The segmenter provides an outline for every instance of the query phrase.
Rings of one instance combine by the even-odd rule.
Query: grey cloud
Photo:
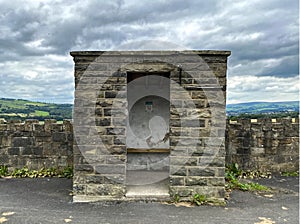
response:
[[[298,67],[299,59],[299,55],[294,55],[296,56],[288,57],[284,57],[278,65],[272,67],[267,69],[261,74],[258,75],[268,76],[285,77],[289,77],[298,76],[299,72],[299,65]]]
[[[248,102],[255,101],[289,101],[298,100],[299,86],[299,77],[280,78],[271,76],[255,77],[257,76],[247,76],[237,77],[237,76],[230,79],[228,83],[228,90],[227,95],[228,99],[228,103]]]
[[[135,0],[103,1],[94,0],[86,1],[32,1],[28,2],[20,1],[0,1],[0,67],[16,61],[21,62],[22,67],[0,72],[0,77],[12,83],[32,86],[26,90],[33,95],[36,91],[43,96],[48,97],[58,94],[72,98],[73,79],[69,74],[67,79],[62,78],[50,82],[53,78],[62,77],[64,73],[71,74],[73,69],[72,59],[67,53],[72,50],[103,50],[116,49],[116,46],[123,46],[127,49],[134,48],[148,48],[161,49],[161,45],[154,42],[156,40],[175,43],[164,46],[168,49],[183,45],[192,49],[224,49],[233,51],[229,61],[229,84],[231,78],[253,75],[257,76],[294,77],[298,75],[299,53],[299,2],[292,0],[283,1],[279,0],[263,1],[259,0],[245,1],[236,0],[212,1],[202,1],[194,0],[154,1],[148,2]],[[35,66],[42,66],[45,70],[38,70],[39,75],[29,82],[22,79],[24,71],[33,70]],[[248,90],[235,87],[237,96],[239,91],[260,91],[247,84]],[[48,55],[65,57],[65,60],[49,59]],[[278,60],[269,67],[264,63],[269,60]],[[50,85],[45,85],[45,80],[39,79],[49,76]],[[54,85],[64,85],[65,90],[54,87]],[[143,43],[147,40],[151,40],[147,46]],[[10,89],[6,89],[3,94],[8,94]],[[36,89],[33,85],[40,86]],[[7,87],[2,85],[1,89]],[[3,76],[8,74],[12,76]],[[51,89],[56,91],[47,91]]]

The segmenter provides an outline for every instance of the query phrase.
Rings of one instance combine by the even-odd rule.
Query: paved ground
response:
[[[294,224],[299,223],[299,178],[292,177],[288,178],[282,177],[274,177],[271,179],[263,179],[258,181],[276,188],[276,192],[260,195],[246,192],[234,191],[231,195],[230,199],[225,207],[204,206],[188,208],[189,207],[179,207],[158,203],[132,202],[112,203],[74,204],[70,195],[71,189],[71,180],[54,178],[48,179],[0,179],[0,223],[20,223],[24,224],[28,223],[32,224],[39,223],[119,223],[176,223],[180,224],[189,223],[225,223],[252,224],[257,223],[261,224],[282,223]]]

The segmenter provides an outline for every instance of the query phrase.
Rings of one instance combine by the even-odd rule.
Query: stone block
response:
[[[113,140],[113,144],[116,145],[126,145],[126,138],[122,136],[114,136]]]
[[[87,175],[85,178],[85,183],[88,184],[103,184],[104,182],[104,177],[99,175]]]
[[[185,157],[177,157],[171,156],[170,159],[170,164],[173,165],[179,165],[184,166],[182,165],[189,166],[196,166],[198,162],[198,159],[197,158]]]
[[[225,167],[225,159],[224,157],[216,156],[207,157],[207,156],[205,157],[203,156],[199,158],[199,162],[197,164],[198,166],[202,166],[203,168],[203,166],[216,167]]]
[[[96,118],[96,125],[99,126],[110,126],[111,124],[111,118]]]
[[[66,134],[63,132],[56,132],[52,133],[52,140],[55,142],[65,142],[66,140]]]
[[[123,197],[125,194],[125,187],[120,185],[106,184],[89,184],[88,186],[87,184],[87,189],[86,194],[89,195],[93,195],[108,196],[119,197]]]
[[[103,164],[107,161],[106,160],[105,156],[99,155],[95,155],[89,154],[91,155],[84,155],[84,159],[86,162],[87,163],[94,166],[101,164]]]
[[[113,117],[112,120],[112,125],[114,126],[118,126],[116,127],[121,126],[126,126],[126,117],[122,118],[123,117],[119,118],[121,117]]]
[[[20,147],[10,147],[12,148],[8,148],[8,154],[11,155],[19,155],[20,153]]]
[[[120,155],[122,156],[106,156],[106,163],[109,164],[124,164],[126,161],[126,156],[124,155]]]
[[[201,186],[207,186],[208,179],[207,178],[199,177],[186,177],[185,184],[188,186],[194,186],[192,185]]]
[[[125,175],[121,174],[122,175],[104,175],[104,183],[109,184],[125,184]]]
[[[15,147],[26,147],[30,146],[34,144],[34,139],[31,137],[14,137],[12,140],[12,146]]]
[[[107,135],[124,135],[125,133],[125,128],[119,128],[113,127],[115,128],[106,128],[106,131]]]
[[[170,185],[173,186],[183,186],[185,185],[185,181],[184,177],[171,176],[170,179]]]
[[[21,147],[20,150],[20,154],[23,155],[32,155],[33,153],[32,147]]]
[[[186,168],[182,166],[178,166],[170,165],[170,174],[174,176],[186,176],[187,174],[187,170]]]
[[[74,137],[73,133],[67,133],[66,136],[67,134],[66,138],[67,136],[67,141],[71,144],[72,144],[74,139],[72,138]]]
[[[0,166],[4,166],[3,165],[7,166],[9,165],[7,164],[12,165],[14,164],[9,164],[9,156],[6,154],[0,154]],[[1,148],[0,151],[2,150]]]
[[[43,148],[42,147],[38,147],[34,146],[33,148],[32,146],[32,154],[34,155],[43,156]]]
[[[90,173],[94,173],[94,167],[90,165],[86,164],[78,164],[80,165],[75,165],[74,168],[75,168],[75,172],[79,171],[81,172]]]
[[[52,124],[52,132],[63,132],[63,124],[59,124],[56,123]]]
[[[117,96],[118,92],[116,91],[105,91],[105,98],[115,98]]]
[[[188,169],[187,167],[188,175],[190,176],[207,177],[211,177],[215,176],[216,172],[215,169],[212,169],[208,167],[189,167]]]
[[[178,195],[180,197],[187,197],[191,196],[193,192],[193,188],[191,188],[184,186],[170,186],[170,195],[173,196]]]
[[[170,151],[171,149],[170,155],[173,156],[186,156],[190,155],[188,153],[188,147],[184,147],[170,146]]]
[[[124,145],[111,145],[113,146],[108,146],[107,149],[107,154],[110,155],[125,155],[127,151],[126,148],[126,146]]]
[[[8,129],[8,125],[6,124],[0,124],[0,131],[6,131]]]
[[[51,132],[52,130],[52,124],[56,123],[57,121],[54,119],[46,119],[44,122],[44,127],[46,132]]]
[[[101,174],[125,174],[126,170],[125,165],[99,165],[95,167],[96,173]]]
[[[35,138],[38,142],[37,138],[38,140],[38,136],[39,137],[43,137],[40,139],[42,139],[42,141],[46,141],[47,140],[43,138],[44,137],[51,137],[52,135],[52,133],[51,132],[39,131],[34,131],[33,134],[33,136],[37,137]]]
[[[181,126],[184,127],[205,127],[205,120],[201,119],[181,119]]]
[[[73,194],[76,195],[86,195],[86,185],[84,184],[73,184]]]
[[[224,188],[225,184],[225,178],[223,177],[218,177],[216,178],[207,178],[207,185],[210,186],[220,186],[222,187],[223,186]]]
[[[261,147],[251,147],[251,155],[263,155],[265,153],[265,149]]]

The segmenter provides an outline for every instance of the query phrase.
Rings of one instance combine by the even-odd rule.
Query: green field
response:
[[[233,104],[229,104],[226,106],[226,110],[227,116],[232,117],[248,118],[252,118],[257,117],[255,118],[264,117],[295,117],[299,116],[299,101],[287,101],[285,102],[253,102],[245,103]]]
[[[12,99],[0,98],[0,118],[4,118],[6,120],[17,119],[21,120],[30,119],[37,119],[41,121],[48,119],[55,119],[61,121],[64,119],[72,119],[72,112],[73,104],[53,104],[40,102],[36,102],[20,99]],[[228,104],[226,107],[226,112],[228,117],[232,118],[234,117],[246,118],[273,117],[286,117],[290,116],[295,117],[299,116],[299,101],[291,101],[289,102],[255,102],[235,104]]]
[[[39,102],[35,102],[26,100],[18,99],[12,99],[0,98],[0,118],[3,118],[7,120],[16,119],[22,120],[29,119],[37,119],[41,121],[48,119],[57,119],[55,120],[72,119],[72,104],[52,104]]]

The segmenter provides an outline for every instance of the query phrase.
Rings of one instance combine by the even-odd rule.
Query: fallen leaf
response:
[[[72,219],[65,219],[63,220],[67,223],[72,222]]]
[[[186,202],[179,202],[174,204],[176,205],[174,206],[178,207],[182,206],[187,207],[193,207],[195,206],[190,203]]]
[[[10,216],[15,214],[15,212],[6,212],[2,213],[2,216]]]
[[[262,221],[254,223],[255,224],[274,224],[275,222],[276,221],[272,221],[270,218],[262,217],[258,217],[261,221],[262,219]]]
[[[270,198],[274,196],[273,194],[267,194],[263,196]]]
[[[5,218],[7,217],[0,217],[0,223],[4,223],[5,222],[9,220]]]
[[[288,208],[283,206],[282,207],[283,210],[288,210]]]

